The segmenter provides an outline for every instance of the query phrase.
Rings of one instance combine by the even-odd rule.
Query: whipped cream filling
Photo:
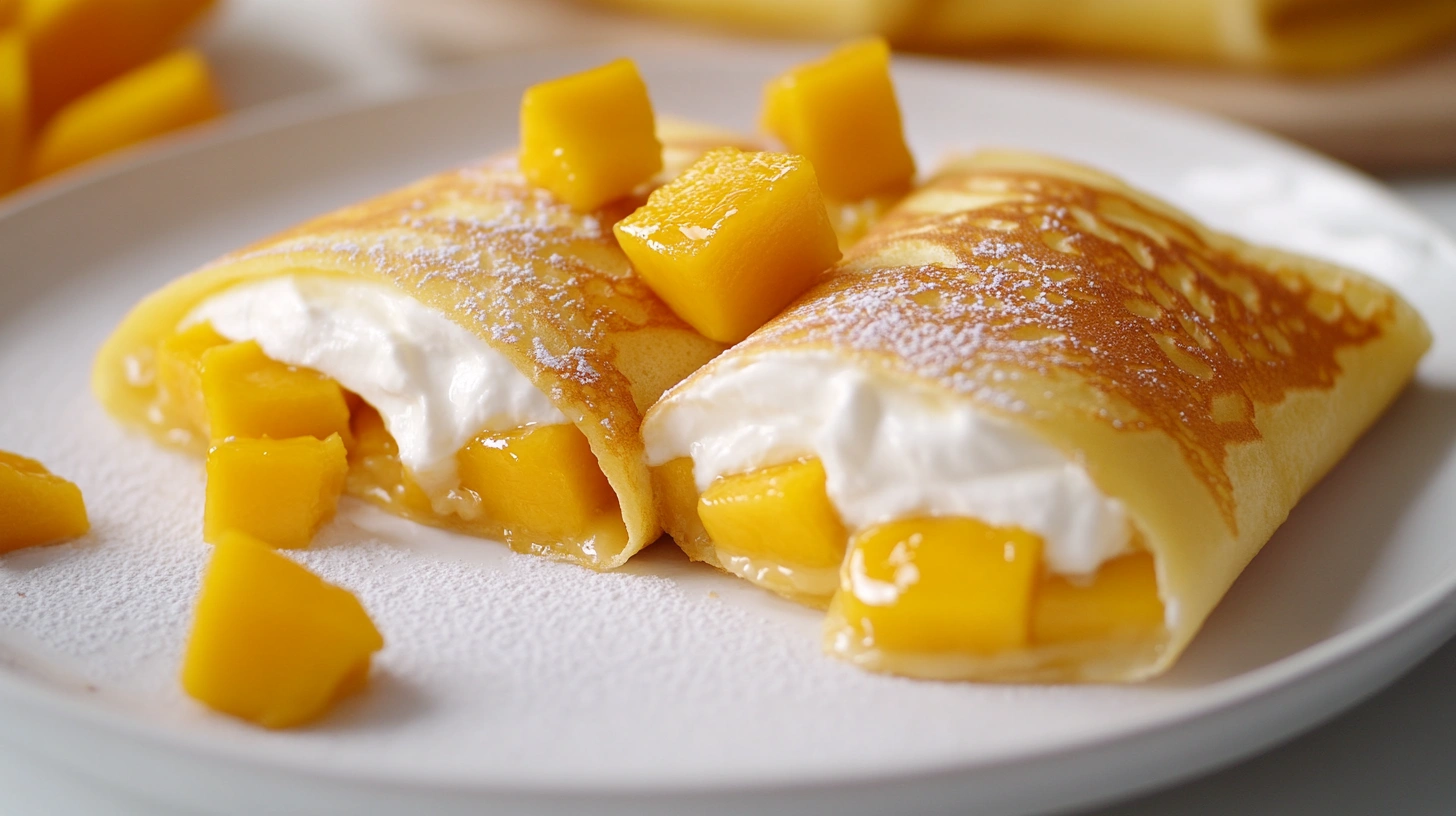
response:
[[[221,335],[235,342],[254,340],[274,360],[319,371],[360,396],[377,410],[398,445],[400,459],[436,505],[459,484],[455,454],[482,431],[499,431],[535,424],[561,424],[568,421],[552,402],[504,356],[442,313],[388,285],[325,275],[294,275],[238,284],[204,301],[185,318],[184,325],[207,321]]]
[[[821,352],[793,352],[767,356],[722,369],[670,397],[643,428],[649,464],[659,465],[682,456],[691,456],[698,490],[705,490],[717,478],[816,455],[826,470],[828,496],[849,529],[860,530],[879,523],[918,516],[968,516],[995,526],[1016,526],[1042,536],[1047,569],[1061,575],[1086,575],[1129,548],[1130,528],[1124,505],[1101,494],[1083,467],[1056,448],[1006,420],[888,381]]]

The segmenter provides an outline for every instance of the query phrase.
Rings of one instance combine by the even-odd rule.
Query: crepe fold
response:
[[[1101,493],[1125,506],[1134,548],[1152,554],[1167,630],[1157,639],[1122,645],[1063,645],[992,655],[909,655],[878,652],[844,638],[844,622],[831,607],[826,648],[867,667],[918,676],[976,680],[1125,681],[1149,678],[1171,667],[1223,595],[1303,495],[1333,466],[1406,384],[1431,338],[1415,310],[1385,286],[1352,271],[1214,233],[1171,207],[1094,170],[1034,155],[1001,151],[953,161],[878,223],[828,278],[774,320],[666,394],[647,419],[650,450],[660,415],[719,376],[787,355],[827,356],[904,391],[927,395],[957,410],[1000,419],[1053,446],[1086,470]],[[697,520],[689,497],[664,478],[665,525],[692,557],[714,562],[713,543]]]
[[[666,389],[722,350],[678,319],[635,275],[612,235],[612,224],[640,204],[645,192],[592,213],[578,213],[526,182],[511,154],[452,170],[315,219],[219,259],[152,294],[135,307],[101,348],[93,370],[93,389],[108,411],[128,424],[147,430],[162,442],[200,451],[207,447],[160,399],[154,367],[155,349],[205,299],[239,283],[302,273],[386,284],[448,317],[509,360],[584,434],[620,505],[626,536],[591,547],[570,559],[599,570],[617,566],[661,534],[638,430],[642,413]],[[665,179],[709,148],[733,142],[731,135],[682,123],[663,126]],[[560,556],[538,542],[511,542],[513,547]],[[415,514],[421,522],[442,523],[441,519]]]

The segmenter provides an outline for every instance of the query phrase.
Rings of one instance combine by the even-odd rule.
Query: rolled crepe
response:
[[[668,392],[648,414],[643,430],[667,529],[687,553],[807,604],[830,605],[825,648],[869,669],[945,679],[1044,681],[1130,681],[1153,677],[1172,665],[1224,594],[1305,492],[1339,459],[1408,381],[1430,338],[1418,314],[1387,287],[1354,272],[1212,232],[1183,213],[1096,171],[1033,154],[987,153],[953,162],[886,216],[822,283],[764,327]],[[1004,537],[1007,563],[1040,539],[1039,576],[1032,578],[1031,617],[1004,648],[975,648],[952,636],[935,648],[885,648],[857,615],[913,587],[951,580],[906,557],[921,540],[907,534],[876,582],[853,560],[856,538],[886,525],[935,517],[973,519]],[[780,502],[810,476],[780,476],[772,490],[746,483],[713,500],[715,487],[791,462],[821,461],[824,489],[851,542],[849,555],[827,574],[762,555],[776,546],[802,546],[741,533],[755,521],[739,514],[720,525],[757,548],[757,558],[728,557],[703,524],[708,514],[767,496]],[[1088,586],[1119,604],[1136,595],[1137,572],[1148,560],[1147,595],[1153,622],[1141,632],[1076,634],[1107,607],[1080,606]],[[944,596],[919,611],[939,624],[998,612],[973,567],[964,567],[964,597]],[[797,520],[812,516],[813,502],[798,498]]]
[[[568,421],[584,434],[620,508],[620,520],[582,540],[564,541],[511,530],[487,517],[453,512],[449,502],[408,500],[415,490],[396,465],[392,474],[370,467],[351,451],[350,492],[419,521],[509,541],[510,546],[602,569],[617,567],[661,534],[639,436],[641,414],[666,389],[722,350],[680,321],[636,276],[613,238],[611,224],[639,205],[645,192],[592,213],[577,213],[526,182],[510,154],[441,174],[303,224],[211,263],[146,298],[129,313],[98,353],[93,375],[94,391],[108,411],[127,424],[144,429],[164,443],[203,452],[209,440],[158,388],[157,349],[220,293],[267,280],[301,280],[316,288],[320,279],[364,291],[404,294],[425,315],[443,316],[449,322],[433,326],[436,336],[463,332],[501,364],[472,380],[459,376],[449,383],[449,401],[468,406],[499,386],[492,378],[530,383],[516,401]],[[734,143],[732,135],[672,121],[663,127],[665,179],[711,147]],[[340,382],[356,394],[377,392],[406,405],[417,395],[395,393],[399,383],[383,382],[398,373],[397,359],[366,359],[364,382]],[[329,342],[366,355],[371,337],[336,334]],[[253,310],[268,315],[267,290],[254,290],[262,300]],[[438,348],[405,349],[427,360]],[[313,365],[312,360],[282,360],[297,365]]]

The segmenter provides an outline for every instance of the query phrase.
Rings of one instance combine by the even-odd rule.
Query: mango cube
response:
[[[54,475],[40,462],[0,450],[0,554],[24,547],[57,543],[81,536],[89,530],[89,523],[81,492],[75,484]]]
[[[22,33],[16,29],[0,30],[0,194],[10,191],[22,182],[29,137],[29,83],[26,46]]]
[[[719,551],[759,559],[784,566],[808,568],[837,568],[843,560],[848,535],[827,495],[825,470],[819,460],[812,458],[721,479],[706,490],[698,501],[699,517]]]
[[[1074,582],[1060,576],[1048,576],[1038,590],[1031,617],[1032,641],[1039,643],[1058,643],[1146,635],[1164,626],[1164,609],[1159,597],[1154,561],[1148,553],[1136,553],[1105,562],[1087,582]]]
[[[350,441],[349,410],[342,388],[331,379],[311,370],[287,365],[268,358],[255,341],[217,346],[204,350],[201,357],[201,386],[209,431],[212,439],[271,437],[277,439],[305,436],[325,439],[334,434]]]
[[[145,140],[216,117],[222,110],[209,70],[199,53],[186,50],[168,55],[109,82],[68,104],[46,125],[37,138],[28,173],[30,179],[38,179]]]
[[[520,167],[530,182],[545,188],[577,210],[590,210],[626,195],[662,169],[662,146],[656,135],[654,115],[645,85],[631,60],[619,59],[598,68],[531,86],[523,96],[520,115],[521,137]]]
[[[946,652],[992,653],[1025,647],[1028,643],[1030,610],[1040,568],[1041,538],[1017,528],[997,528],[969,518],[925,518],[886,523],[861,532],[852,540],[838,600],[846,620],[871,644],[886,651],[926,653]]]
[[[234,439],[216,444],[207,456],[204,522],[204,540],[216,544],[228,530],[238,530],[281,548],[306,548],[321,525],[333,516],[349,470],[345,448],[337,434],[321,441],[308,436],[291,439]]]
[[[383,639],[359,601],[349,591],[327,583],[266,544],[235,530],[219,537],[203,581],[182,669],[182,684],[187,694],[213,709],[270,728],[287,728],[319,718],[340,697],[361,689],[367,681],[372,654],[384,646]]]
[[[188,327],[165,338],[158,346],[156,369],[157,385],[161,396],[173,418],[184,422],[192,429],[204,434],[207,432],[207,419],[202,388],[202,355],[213,347],[229,344],[228,340],[213,329],[210,323],[202,322]]]
[[[802,157],[722,148],[708,152],[680,176],[652,193],[646,204],[615,225],[616,237],[640,276],[683,320],[711,340],[730,344],[743,339],[809,287],[819,275],[840,258],[837,240],[812,168]]]
[[[584,533],[595,519],[617,509],[617,497],[602,471],[585,435],[572,424],[526,427],[506,432],[484,432],[457,454],[461,484],[478,494],[485,517],[503,526],[545,536],[567,536]]]
[[[36,123],[43,122],[66,104],[114,78],[161,55],[172,46],[181,32],[213,5],[213,0],[24,0],[19,23],[31,47],[30,63],[35,89],[32,103]]]
[[[797,67],[768,83],[761,125],[785,144],[790,150],[811,160],[825,194],[836,199],[851,200],[907,186],[915,175],[914,161],[905,142],[901,116],[889,70],[889,47],[881,38],[847,44],[820,61]]]

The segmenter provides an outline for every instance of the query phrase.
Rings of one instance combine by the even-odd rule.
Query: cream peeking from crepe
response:
[[[1024,153],[989,153],[951,163],[874,227],[827,279],[774,320],[673,389],[649,413],[642,427],[667,529],[688,554],[797,600],[829,608],[826,649],[869,669],[952,680],[1125,681],[1152,677],[1171,666],[1235,579],[1305,492],[1334,464],[1407,382],[1430,337],[1415,311],[1387,288],[1359,274],[1211,232],[1172,208],[1092,170]]]

